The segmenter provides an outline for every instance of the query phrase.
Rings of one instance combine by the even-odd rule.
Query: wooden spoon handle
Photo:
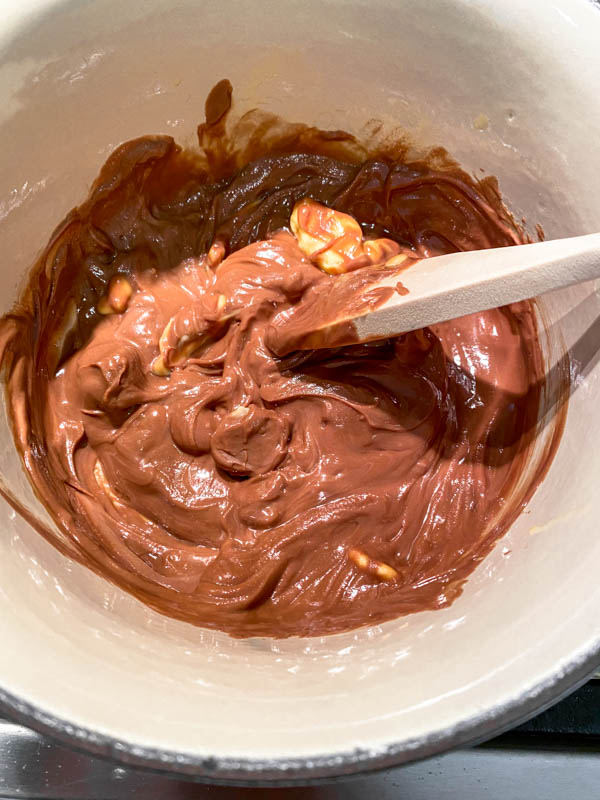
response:
[[[600,277],[600,232],[587,235],[532,244],[457,253],[420,260],[410,267],[362,287],[356,297],[357,302],[348,303],[347,275],[332,279],[331,284],[325,287],[326,297],[321,298],[320,308],[327,311],[317,315],[305,314],[306,328],[295,334],[283,349],[311,349],[385,338],[451,319],[530,298],[549,291]],[[379,291],[388,298],[375,307],[360,302],[360,294],[373,296]],[[401,291],[392,290],[401,280]]]
[[[402,275],[402,282],[408,293],[402,296],[396,294],[378,308],[355,319],[359,340],[384,337],[537,296],[549,291],[600,277],[600,232],[587,235],[532,244],[458,253],[422,260]],[[388,278],[382,285],[393,285],[395,278]]]

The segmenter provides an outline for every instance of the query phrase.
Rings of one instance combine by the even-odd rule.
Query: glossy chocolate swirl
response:
[[[517,491],[532,446],[544,370],[532,307],[529,302],[483,313],[383,342],[276,357],[267,344],[275,315],[296,305],[310,288],[331,279],[304,258],[287,226],[292,205],[306,195],[357,217],[367,235],[391,238],[421,257],[462,249],[509,245],[523,240],[502,206],[493,181],[476,182],[438,153],[426,160],[408,162],[400,151],[367,155],[345,133],[326,134],[300,126],[279,136],[255,133],[249,145],[237,150],[224,136],[228,88],[223,85],[199,131],[204,157],[180,150],[169,137],[146,137],[123,145],[108,159],[87,201],[58,228],[35,270],[19,307],[3,323],[11,409],[17,440],[32,483],[64,535],[48,534],[63,550],[165,614],[241,636],[321,635],[452,603],[468,575],[513,521],[541,478],[539,472]],[[97,313],[116,275],[132,291],[119,313]],[[216,241],[219,259],[205,255]]]

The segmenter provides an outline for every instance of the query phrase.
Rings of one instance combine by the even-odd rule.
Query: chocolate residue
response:
[[[107,160],[87,200],[58,227],[35,269],[19,306],[3,321],[9,404],[17,442],[34,489],[65,535],[69,554],[165,614],[240,636],[322,635],[453,602],[470,573],[512,523],[541,479],[543,467],[518,486],[529,462],[544,378],[543,361],[530,302],[471,316],[383,342],[277,357],[267,345],[272,321],[331,279],[306,260],[286,227],[294,203],[307,196],[357,217],[366,235],[391,238],[419,257],[525,241],[501,203],[494,181],[476,182],[438,151],[425,160],[409,162],[402,148],[371,154],[349,134],[324,132],[251,112],[226,136],[231,87],[225,80],[211,93],[199,134],[201,154],[182,151],[169,136],[148,136],[123,145]],[[115,305],[122,313],[111,313],[111,292],[128,288]]]
[[[216,84],[210,92],[205,103],[205,112],[206,126],[213,127],[218,123],[225,119],[231,108],[233,87],[229,80],[223,79]]]
[[[295,350],[333,348],[359,342],[353,318],[383,305],[394,293],[393,287],[380,287],[368,288],[378,280],[395,274],[397,270],[393,267],[372,266],[335,277],[335,299],[339,306],[332,315],[331,279],[314,280],[303,292],[301,299],[271,317],[269,328],[265,333],[265,343],[272,352],[279,356],[287,356]],[[337,318],[337,311],[344,312],[341,318]]]

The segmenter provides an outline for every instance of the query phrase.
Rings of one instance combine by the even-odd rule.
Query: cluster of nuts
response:
[[[392,240],[383,238],[364,240],[360,224],[351,216],[323,205],[309,198],[305,198],[295,204],[290,219],[290,226],[301,250],[316,266],[329,274],[341,274],[361,267],[380,264],[393,267],[400,266],[410,258],[401,252],[400,246]]]
[[[399,573],[394,568],[387,564],[371,558],[363,551],[356,548],[351,548],[348,552],[349,558],[361,569],[371,575],[385,581],[391,581],[399,578]]]

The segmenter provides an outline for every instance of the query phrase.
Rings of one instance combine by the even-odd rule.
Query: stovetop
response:
[[[479,798],[490,800],[562,800],[566,797],[591,798],[600,796],[600,679],[596,678],[550,709],[510,732],[475,748],[455,751],[426,761],[363,777],[311,787],[256,789],[210,786],[124,766],[68,749],[22,726],[0,719],[0,798],[13,800],[25,798],[39,800],[185,800],[279,800],[400,800],[441,800]]]

